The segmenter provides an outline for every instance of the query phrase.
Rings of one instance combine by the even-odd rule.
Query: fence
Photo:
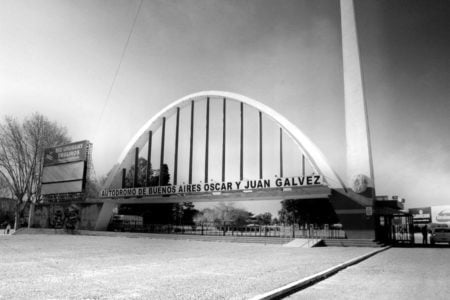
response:
[[[156,224],[148,224],[142,225],[138,223],[130,223],[123,227],[115,226],[113,230],[126,231],[133,231],[153,233],[176,234],[198,235],[219,236],[252,237],[299,238],[326,239],[342,239],[346,238],[345,231],[341,229],[319,228],[307,228],[296,225],[249,225],[237,227],[238,226],[219,226],[212,224],[188,225]]]

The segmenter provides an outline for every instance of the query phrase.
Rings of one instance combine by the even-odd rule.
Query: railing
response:
[[[257,225],[235,226],[219,226],[212,224],[190,225],[155,224],[148,224],[144,225],[133,223],[120,226],[114,226],[110,230],[125,231],[134,231],[152,233],[177,234],[197,235],[218,236],[251,237],[260,237],[291,238],[326,239],[342,239],[346,238],[345,231],[341,229],[311,228],[303,228],[298,226],[286,225]]]

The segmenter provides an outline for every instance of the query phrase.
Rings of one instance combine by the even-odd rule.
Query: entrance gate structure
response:
[[[378,235],[377,238],[380,241],[387,244],[404,245],[414,245],[415,242],[414,237],[414,229],[413,218],[411,214],[401,213],[397,213],[393,214],[384,215],[380,214],[376,216],[376,226]]]
[[[375,238],[374,221],[374,199],[358,193],[347,187],[342,179],[332,168],[319,148],[301,131],[284,117],[269,107],[253,99],[235,93],[216,91],[205,91],[186,96],[170,104],[152,118],[134,135],[121,154],[117,164],[110,173],[101,192],[103,204],[96,223],[96,230],[106,230],[113,213],[119,204],[146,203],[170,203],[193,202],[270,200],[305,199],[328,199],[333,207],[349,238]],[[160,152],[160,171],[165,163],[166,123],[171,117],[175,123],[173,178],[171,186],[137,186],[139,157],[142,149],[147,148],[147,170],[150,170],[152,149],[155,143],[152,138],[154,132],[158,131],[161,135]],[[211,183],[209,178],[210,116],[210,101],[222,101],[223,105],[222,146],[222,181]],[[239,177],[226,181],[226,124],[227,105],[228,101],[237,101],[239,105],[238,119],[240,124],[239,141],[239,154]],[[244,177],[244,108],[258,111],[258,137],[259,141],[258,154],[258,178],[248,179]],[[273,178],[263,178],[263,115],[279,127],[280,162],[278,175]],[[205,119],[204,182],[193,182],[193,151],[194,121],[199,119],[195,116],[195,104],[201,104],[205,104]],[[178,171],[180,110],[190,107],[190,130],[188,183],[178,184]],[[285,178],[283,172],[283,135],[287,135],[299,149],[302,162],[302,171],[300,176]],[[132,188],[125,187],[125,171],[134,165],[134,180]],[[310,174],[305,173],[306,162],[312,170]],[[151,175],[147,172],[145,181],[149,184]]]

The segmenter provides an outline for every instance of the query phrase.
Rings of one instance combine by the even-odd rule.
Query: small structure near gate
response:
[[[395,214],[379,215],[376,218],[376,222],[377,240],[386,244],[403,245],[414,245],[414,230],[413,219],[412,215],[405,213],[393,213]]]

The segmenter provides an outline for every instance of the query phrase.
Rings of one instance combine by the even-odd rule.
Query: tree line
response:
[[[127,170],[125,178],[125,188],[133,187],[137,187],[160,186],[158,185],[164,186],[169,185],[170,177],[169,169],[167,164],[163,164],[157,172],[153,169],[151,164],[148,164],[147,158],[139,157],[137,166],[138,166],[136,185],[134,184],[135,170],[135,166],[134,164]],[[149,172],[146,171],[149,167]]]

